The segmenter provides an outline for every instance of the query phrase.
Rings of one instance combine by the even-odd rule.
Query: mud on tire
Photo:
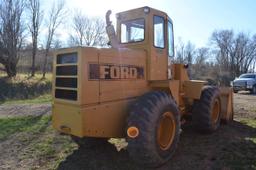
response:
[[[215,131],[220,125],[221,111],[220,92],[218,88],[213,86],[205,86],[202,91],[200,99],[195,101],[193,105],[192,116],[192,123],[196,130],[203,133],[211,133]]]
[[[173,154],[177,146],[179,140],[180,122],[180,116],[178,108],[175,102],[172,97],[168,94],[161,91],[157,91],[148,93],[138,98],[136,102],[130,107],[129,115],[127,121],[127,128],[135,126],[139,129],[139,135],[135,138],[127,137],[128,146],[127,149],[131,157],[136,163],[149,167],[155,167],[159,166],[169,160]],[[162,139],[163,135],[161,134],[168,134],[167,137]],[[171,121],[170,125],[168,121]],[[167,132],[173,132],[171,133],[165,133]]]

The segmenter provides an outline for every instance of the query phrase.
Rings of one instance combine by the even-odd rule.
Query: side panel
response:
[[[115,137],[125,137],[125,129],[127,114],[127,107],[134,99],[124,100],[111,102],[107,102],[103,104],[98,104],[93,106],[89,106],[79,107],[75,105],[57,103],[53,105],[53,127],[59,131],[64,133],[73,135],[81,137],[89,136],[90,137],[108,137],[106,138]]]
[[[100,102],[112,101],[129,98],[136,97],[141,95],[147,91],[146,70],[146,55],[145,51],[140,50],[136,50],[120,49],[119,50],[113,49],[101,49],[99,53],[99,67],[100,73],[99,77],[100,83]]]
[[[81,74],[80,78],[81,82],[79,82],[79,86],[81,89],[81,93],[79,94],[81,97],[81,104],[89,104],[98,103],[99,101],[99,80],[90,80],[89,76],[90,72],[89,64],[92,63],[98,64],[99,60],[99,53],[97,48],[93,48],[85,47],[87,48],[82,48],[81,64],[80,62],[79,65],[79,70],[81,73]]]
[[[83,136],[100,137],[124,137],[125,135],[125,130],[127,114],[127,110],[129,103],[133,101],[133,99],[131,100],[125,100],[110,102],[103,103],[96,106],[91,106],[83,108],[82,109],[83,120],[82,118],[83,125]]]
[[[79,107],[75,106],[77,105],[64,104],[57,103],[53,104],[53,113],[52,117],[53,127],[58,130],[64,133],[70,134],[81,137],[83,136],[83,125],[82,116]]]

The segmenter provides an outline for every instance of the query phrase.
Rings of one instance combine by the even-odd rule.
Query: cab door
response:
[[[167,67],[168,63],[167,40],[167,20],[166,16],[161,13],[157,12],[153,14],[152,25],[152,34],[151,43],[152,41],[151,50],[150,70],[150,80],[167,80],[168,78],[168,71]]]
[[[172,61],[174,57],[174,42],[173,27],[173,23],[171,19],[169,18],[168,17],[167,28],[168,44],[168,79],[172,79],[172,73],[171,69]]]

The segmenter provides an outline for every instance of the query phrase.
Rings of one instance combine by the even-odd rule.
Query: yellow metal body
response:
[[[153,46],[153,16],[161,16],[166,20],[165,31],[167,28],[167,21],[172,22],[166,13],[150,8],[150,12],[145,13],[144,8],[140,8],[117,14],[117,39],[120,40],[121,36],[121,23],[127,21],[139,18],[145,18],[145,36],[144,41],[133,43],[119,44],[119,48],[105,48],[79,47],[56,50],[53,62],[53,124],[54,128],[64,133],[82,137],[88,136],[93,137],[124,137],[126,134],[125,128],[129,105],[138,97],[148,92],[155,90],[164,90],[171,94],[181,110],[181,114],[190,114],[185,112],[187,106],[193,104],[193,101],[200,98],[202,88],[206,82],[202,81],[189,80],[186,69],[183,64],[175,64],[171,65],[168,55],[168,42],[166,37],[165,44],[167,44],[164,48],[157,48]],[[229,120],[232,114],[232,94],[228,88],[222,91],[222,119]],[[134,132],[139,133],[139,132],[131,128],[130,135]],[[165,32],[167,38],[167,31]]]

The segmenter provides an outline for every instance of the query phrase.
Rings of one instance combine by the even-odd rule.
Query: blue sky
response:
[[[207,45],[212,32],[217,29],[232,29],[236,32],[242,31],[251,35],[256,33],[256,0],[185,0],[71,0],[66,0],[67,6],[71,11],[75,9],[80,10],[84,13],[90,16],[99,16],[104,17],[107,10],[110,9],[115,13],[134,8],[145,6],[149,6],[166,12],[172,19],[174,23],[174,30],[176,43],[180,36],[184,42],[189,40],[198,47]],[[52,2],[51,0],[44,1],[42,2],[46,5]]]

